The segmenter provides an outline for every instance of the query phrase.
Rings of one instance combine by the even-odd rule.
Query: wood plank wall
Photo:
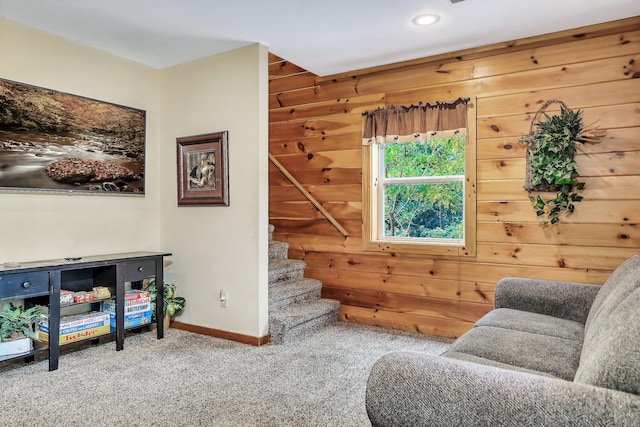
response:
[[[505,275],[595,283],[603,283],[619,262],[640,251],[640,51],[640,16],[610,23],[335,76],[319,77],[273,54],[270,63],[270,151],[350,233],[346,239],[271,165],[270,174],[270,222],[275,225],[274,239],[290,242],[289,256],[307,262],[306,276],[323,281],[323,296],[341,300],[341,320],[451,337],[456,337],[472,327],[473,322],[491,309],[496,282]],[[477,97],[477,197],[477,258],[468,259],[365,252],[361,249],[362,221],[362,181],[361,112],[389,105],[409,105],[424,101],[449,100],[458,97]],[[517,140],[528,131],[536,110],[548,99],[560,99],[573,109],[583,109],[585,124],[597,120],[608,136],[598,145],[588,146],[577,157],[578,169],[586,182],[585,198],[574,214],[553,227],[541,228],[523,188],[525,173],[524,151]]]

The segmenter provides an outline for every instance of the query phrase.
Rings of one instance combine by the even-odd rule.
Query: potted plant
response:
[[[170,318],[181,312],[184,308],[186,304],[186,301],[184,297],[180,297],[176,295],[176,283],[164,284],[163,289],[163,316],[164,328],[165,330],[169,328]],[[157,293],[155,280],[152,279],[145,288],[151,294],[152,317],[152,321],[156,321],[156,297]]]
[[[40,321],[43,317],[40,307],[36,306],[25,310],[20,306],[11,305],[4,311],[0,312],[0,358],[4,359],[28,353],[32,350],[32,340],[38,341],[38,338],[34,331],[34,325]]]
[[[604,134],[591,124],[585,126],[582,121],[582,110],[574,111],[568,108],[562,101],[549,100],[538,111],[532,120],[530,133],[520,138],[520,143],[527,146],[527,177],[525,188],[529,194],[529,198],[538,217],[546,216],[546,220],[542,221],[541,225],[556,224],[559,220],[559,216],[562,211],[572,213],[575,208],[574,203],[580,202],[584,198],[577,193],[584,189],[585,183],[577,181],[579,175],[574,157],[576,151],[577,143],[596,143]],[[552,103],[559,103],[561,107],[560,113],[555,115],[549,115],[543,112]],[[549,197],[539,193],[556,193]],[[537,119],[541,113],[544,117],[545,121]]]

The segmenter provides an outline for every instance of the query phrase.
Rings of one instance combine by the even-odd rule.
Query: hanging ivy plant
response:
[[[576,143],[596,143],[602,135],[596,132],[597,128],[582,125],[582,110],[572,111],[562,101],[552,100],[546,102],[538,111],[534,117],[529,134],[520,138],[520,143],[527,146],[527,176],[525,187],[538,217],[546,217],[540,225],[556,224],[559,220],[559,215],[564,211],[571,214],[575,208],[575,203],[579,202],[584,198],[577,193],[585,188],[585,183],[578,181],[579,175],[574,157],[576,152]],[[543,111],[553,103],[558,103],[562,106],[560,113],[555,115],[548,115]],[[541,193],[556,192],[554,197],[543,197]],[[544,115],[544,120],[538,120],[540,114]]]

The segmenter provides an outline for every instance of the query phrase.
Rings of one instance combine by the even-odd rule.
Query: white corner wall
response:
[[[162,129],[159,185],[164,189],[161,207],[162,248],[173,253],[173,264],[165,270],[166,282],[175,281],[187,302],[187,309],[176,319],[182,322],[254,337],[262,337],[268,334],[268,103],[268,53],[264,45],[254,45],[162,70]],[[176,138],[228,130],[229,180],[230,206],[177,206],[176,157]],[[222,290],[227,294],[227,308],[221,308],[219,297]]]
[[[0,78],[52,89],[146,110],[146,196],[105,196],[0,192],[0,263],[146,250],[173,252],[165,271],[165,282],[177,282],[179,294],[187,298],[187,307],[177,320],[189,324],[261,338],[268,334],[268,100],[268,78],[267,49],[259,44],[163,70],[155,70],[0,18]],[[176,137],[212,132],[229,130],[230,207],[177,207]],[[228,308],[221,308],[218,300],[221,289],[227,292]]]

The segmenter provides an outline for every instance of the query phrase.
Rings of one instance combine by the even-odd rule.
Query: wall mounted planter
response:
[[[520,139],[520,143],[527,146],[526,157],[526,179],[524,188],[529,194],[529,198],[532,203],[537,216],[543,218],[541,225],[555,224],[559,221],[561,212],[569,214],[575,210],[575,203],[579,202],[584,198],[577,192],[584,189],[585,183],[578,181],[579,175],[574,157],[576,152],[576,143],[596,143],[604,135],[591,125],[584,126],[582,120],[582,110],[572,111],[560,100],[549,100],[537,111],[531,123],[530,132]],[[554,103],[560,104],[560,114],[549,115],[544,111]],[[541,193],[556,193],[554,194],[539,194]],[[539,118],[542,114],[544,121]]]

